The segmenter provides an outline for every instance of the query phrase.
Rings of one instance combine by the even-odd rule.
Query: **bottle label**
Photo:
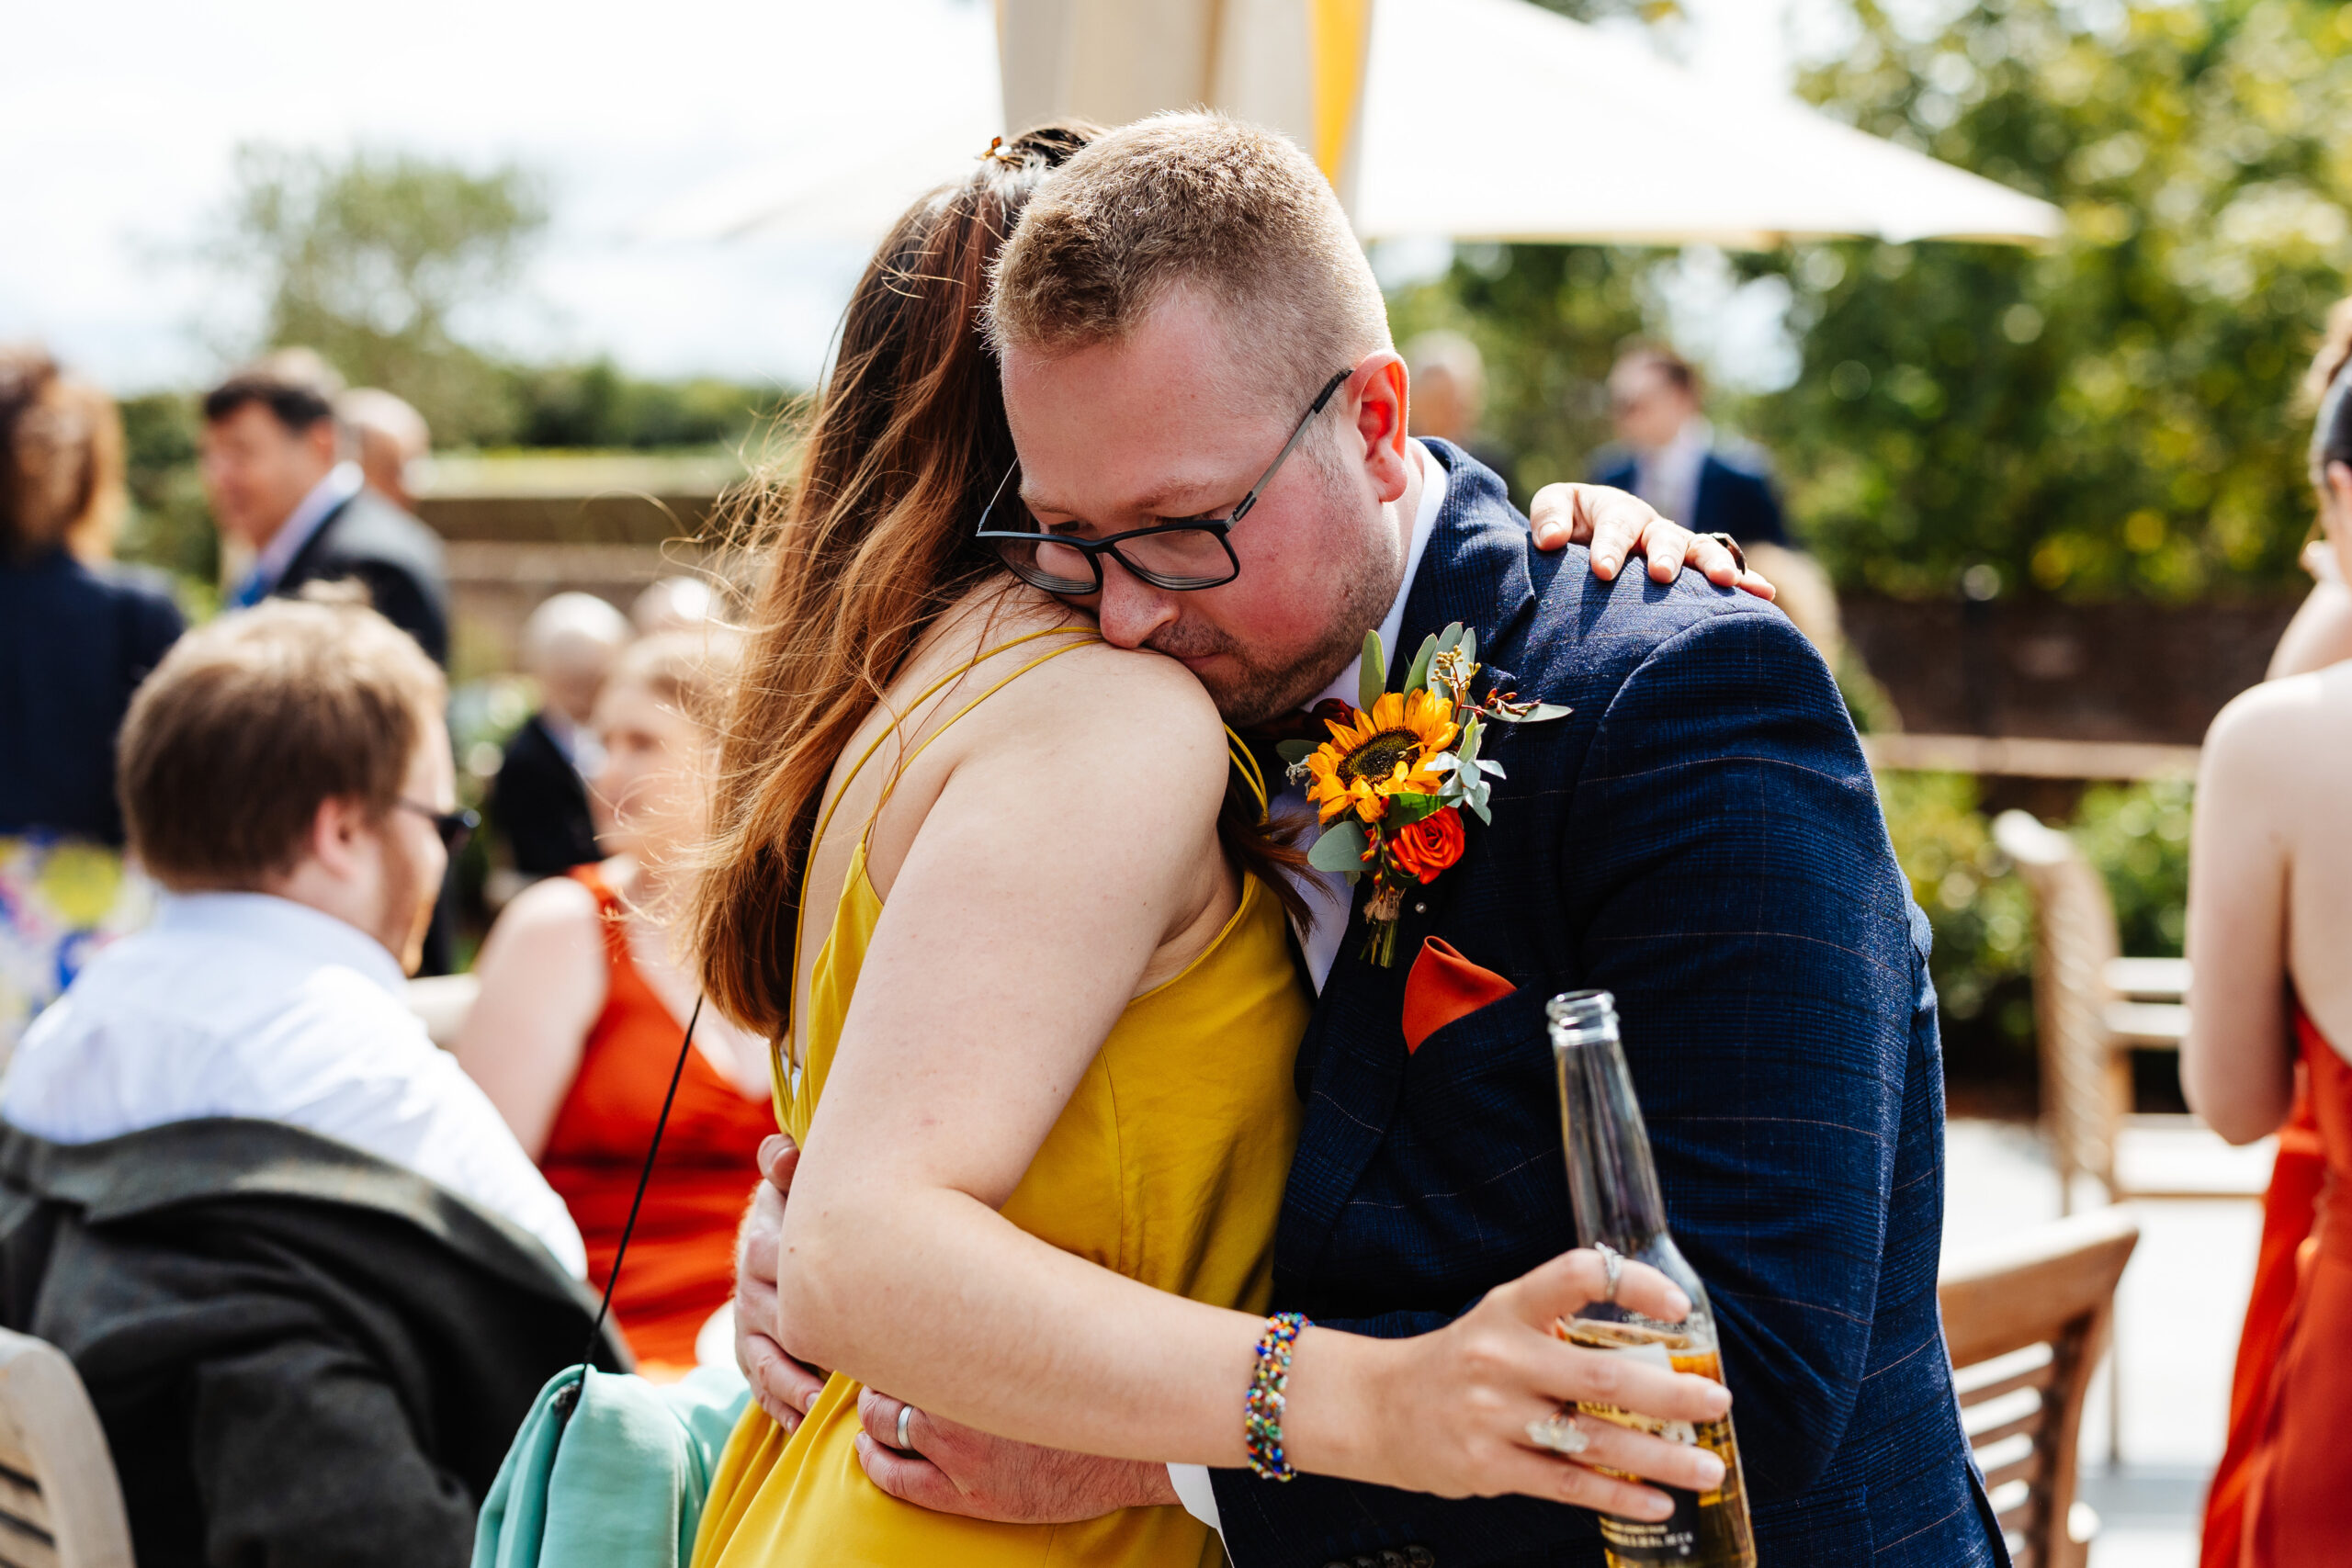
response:
[[[1676,1488],[1600,1466],[1596,1470],[1663,1491],[1674,1504],[1674,1514],[1663,1521],[1633,1520],[1604,1514],[1597,1517],[1611,1568],[1649,1568],[1659,1563],[1689,1568],[1753,1562],[1733,1428],[1729,1417],[1704,1423],[1660,1420],[1600,1402],[1578,1402],[1578,1412],[1674,1442],[1705,1447],[1724,1462],[1724,1481],[1704,1494]],[[1559,1334],[1580,1348],[1721,1381],[1720,1356],[1690,1344],[1689,1337],[1622,1323],[1580,1318],[1559,1325]]]

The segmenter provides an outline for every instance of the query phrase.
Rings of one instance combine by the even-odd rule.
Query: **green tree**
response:
[[[1774,451],[1799,529],[1842,584],[1911,597],[1947,596],[1971,570],[1974,589],[2167,599],[2290,586],[2311,513],[2296,386],[2352,243],[2352,8],[2315,0],[2140,0],[2108,11],[2062,0],[1968,0],[1934,8],[1842,0],[1851,35],[1840,56],[1804,73],[1800,90],[1834,117],[2057,203],[2067,216],[2063,239],[2040,250],[1948,243],[1818,244],[1735,259],[1742,276],[1785,275],[1803,368],[1792,389],[1717,408]],[[1444,323],[1468,332],[1491,357],[1490,424],[1522,455],[1518,481],[1577,472],[1606,434],[1597,381],[1619,339],[1666,321],[1651,277],[1667,253],[1585,247],[1466,247],[1448,276],[1392,301],[1401,330]],[[1631,0],[1558,0],[1571,15],[1647,14]]]
[[[505,438],[513,408],[497,365],[462,335],[463,315],[512,291],[548,216],[536,179],[511,164],[481,173],[410,154],[359,152],[344,158],[252,144],[237,153],[234,192],[206,254],[226,275],[260,288],[262,346],[305,344],[321,352],[355,383],[387,386],[418,405],[443,442],[467,445]]]
[[[1591,453],[1611,438],[1604,381],[1618,344],[1645,328],[1644,280],[1657,253],[1618,247],[1514,244],[1461,246],[1446,276],[1390,299],[1392,321],[1400,343],[1419,331],[1441,326],[1461,331],[1479,345],[1487,371],[1487,434],[1513,458],[1515,472],[1505,476],[1521,501],[1541,482],[1582,477]]]
[[[2006,584],[2055,592],[2173,598],[2287,582],[2311,513],[2294,393],[2322,308],[2340,291],[2352,197],[2352,156],[2339,132],[2352,112],[2352,10],[2313,0],[2219,0],[2130,6],[2109,26],[2066,0],[1979,0],[1928,32],[1910,32],[1881,0],[1849,0],[1857,41],[1804,80],[1803,92],[1840,118],[2058,203],[2068,215],[2064,238],[2044,252],[1954,244],[1821,246],[1792,257],[1804,370],[1795,388],[1755,411],[1760,431],[1780,453],[1802,522],[1840,581],[1906,595],[1945,593],[1971,565],[1992,565]]]

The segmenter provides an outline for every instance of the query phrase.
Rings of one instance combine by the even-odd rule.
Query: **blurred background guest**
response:
[[[362,469],[348,454],[334,402],[343,390],[339,377],[308,349],[281,350],[234,372],[203,398],[200,475],[217,523],[224,535],[253,551],[253,564],[232,597],[236,607],[249,606],[272,594],[291,594],[311,581],[356,580],[367,588],[373,606],[446,666],[448,649],[447,593],[439,539],[401,507],[368,491]]]
[[[1486,375],[1483,357],[1474,342],[1459,333],[1439,330],[1420,333],[1404,344],[1410,386],[1408,418],[1412,435],[1442,438],[1464,448],[1476,459],[1511,483],[1514,458],[1487,438],[1483,427],[1486,395]]]
[[[413,513],[415,507],[413,490],[419,466],[430,456],[430,430],[423,415],[406,400],[379,388],[352,389],[335,400],[336,414],[351,434],[366,485],[404,512]]]
[[[1609,379],[1610,405],[1621,446],[1604,455],[1592,477],[1595,482],[1632,491],[1669,518],[1701,533],[1728,533],[1744,547],[1789,544],[1783,513],[1759,454],[1743,446],[1719,443],[1713,423],[1705,417],[1700,378],[1690,362],[1662,344],[1637,344],[1622,352]]]
[[[96,389],[66,377],[39,347],[0,347],[0,1063],[34,1014],[56,997],[105,938],[140,923],[150,903],[144,883],[123,866],[123,828],[113,788],[116,735],[133,693],[183,629],[181,616],[164,587],[112,566],[107,558],[124,507],[123,433],[113,402]]]
[[[668,632],[697,631],[717,617],[719,606],[711,586],[700,577],[674,576],[657,581],[639,592],[630,606],[630,618],[639,635],[650,637]]]
[[[515,871],[529,878],[556,875],[600,858],[585,782],[603,760],[590,722],[613,661],[630,637],[629,622],[616,607],[593,594],[572,592],[555,594],[536,608],[524,625],[520,651],[524,670],[538,685],[541,705],[509,739],[491,792],[491,817],[508,844]]]
[[[2201,1562],[2208,1568],[2352,1561],[2352,1524],[2341,1503],[2352,1491],[2352,1465],[2333,1427],[2352,1393],[2352,1220],[2323,1199],[2352,1183],[2352,973],[2343,960],[2352,935],[2352,668],[2342,563],[2352,527],[2352,300],[2334,310],[2308,384],[2318,403],[2309,457],[2323,536],[2304,556],[2318,583],[2282,637],[2267,682],[2234,699],[2214,721],[2203,752],[2192,834],[2187,942],[2193,979],[2181,1080],[2191,1107],[2233,1143],[2280,1134],[2233,1381],[2227,1448],[2208,1495]]]
[[[588,1338],[582,1240],[567,1212],[476,1084],[427,1038],[403,995],[450,850],[460,835],[440,674],[413,639],[357,604],[273,602],[185,637],[141,689],[124,725],[119,784],[133,850],[170,892],[154,925],[109,947],[30,1028],[0,1088],[0,1190],[28,1222],[0,1236],[7,1326],[51,1339],[74,1359],[107,1428],[141,1562],[458,1565],[469,1559],[474,1515],[530,1397]]]
[[[456,1052],[570,1206],[587,1242],[591,1281],[601,1284],[610,1268],[697,989],[673,951],[670,876],[700,837],[704,788],[716,741],[710,728],[736,657],[729,638],[674,632],[637,642],[623,655],[596,704],[595,726],[604,759],[591,788],[609,860],[528,887],[501,915],[479,956],[480,994],[458,1035]],[[767,1044],[705,1010],[698,1024],[614,1303],[622,1329],[648,1370],[683,1371],[693,1364],[695,1333],[730,1294],[733,1241],[761,1139],[773,1129]]]

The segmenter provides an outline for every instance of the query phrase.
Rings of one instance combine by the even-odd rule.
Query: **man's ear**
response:
[[[1366,356],[1354,369],[1348,392],[1352,399],[1356,431],[1365,446],[1364,464],[1382,502],[1396,501],[1406,492],[1411,471],[1408,452],[1408,373],[1403,360],[1392,351],[1382,350]]]
[[[360,841],[371,828],[363,801],[349,797],[331,797],[320,803],[314,813],[304,845],[308,856],[338,880],[349,877],[358,867]]]
[[[343,455],[341,434],[336,420],[331,417],[316,420],[303,434],[303,438],[317,459],[331,466],[339,461]]]

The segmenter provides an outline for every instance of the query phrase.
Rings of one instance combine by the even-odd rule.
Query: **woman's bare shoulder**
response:
[[[484,963],[509,953],[545,962],[583,952],[602,951],[602,911],[594,892],[574,877],[560,874],[534,882],[514,897],[499,914],[484,948]]]

